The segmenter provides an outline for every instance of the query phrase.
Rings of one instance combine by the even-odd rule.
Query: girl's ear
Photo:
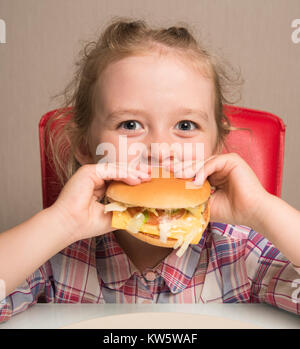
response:
[[[74,154],[75,157],[78,162],[82,165],[89,164],[93,163],[93,159],[92,157],[87,143],[83,141],[84,142],[80,142],[75,149]]]

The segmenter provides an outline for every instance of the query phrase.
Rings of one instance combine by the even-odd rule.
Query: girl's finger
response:
[[[147,173],[143,171],[140,171],[130,167],[125,163],[126,164],[110,163],[100,163],[102,164],[97,164],[97,175],[101,178],[106,180],[113,179],[117,179],[136,178],[147,178],[149,177]]]
[[[200,172],[204,165],[211,159],[216,157],[218,155],[214,155],[203,161],[189,160],[179,163],[181,164],[177,163],[174,167],[174,176],[178,178],[189,178],[196,177],[197,175],[198,182],[203,175],[203,172]]]
[[[213,185],[217,185],[221,182],[228,176],[230,172],[237,164],[239,160],[239,156],[234,153],[229,153],[227,154],[216,155],[211,157],[205,161],[204,165],[196,175],[195,180],[194,178],[193,184],[198,185],[202,185],[207,178],[210,177],[210,183]]]

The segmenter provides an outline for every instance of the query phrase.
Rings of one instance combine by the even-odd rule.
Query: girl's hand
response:
[[[128,184],[133,185],[139,184],[143,181],[149,180],[148,175],[144,172],[133,169],[126,169],[126,165],[106,164],[94,164],[84,165],[76,171],[76,172],[69,180],[64,187],[55,203],[51,206],[51,210],[56,212],[56,216],[69,234],[68,238],[73,242],[83,239],[107,233],[114,230],[111,226],[112,212],[104,213],[104,205],[99,202],[104,196],[106,189],[106,181],[113,180],[121,180]]]
[[[269,194],[263,187],[253,171],[247,163],[236,153],[230,153],[212,156],[206,160],[201,168],[193,170],[191,164],[183,168],[182,172],[184,177],[187,172],[189,177],[195,177],[193,183],[200,186],[207,179],[215,189],[210,198],[211,217],[211,221],[239,225],[243,225],[251,227],[260,216],[260,206],[264,204],[265,199]],[[179,171],[174,173],[176,178]]]

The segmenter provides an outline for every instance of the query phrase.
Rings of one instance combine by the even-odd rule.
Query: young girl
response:
[[[55,203],[18,226],[0,234],[0,270],[2,301],[0,308],[0,320],[3,321],[35,304],[42,295],[46,302],[123,303],[202,303],[211,302],[228,303],[241,302],[250,303],[265,302],[300,315],[299,297],[300,259],[300,213],[282,200],[268,193],[244,160],[234,153],[220,154],[226,137],[231,128],[223,112],[224,94],[222,80],[225,76],[217,60],[200,46],[186,28],[151,29],[142,21],[130,21],[117,19],[108,26],[97,42],[87,45],[74,80],[67,90],[66,106],[72,106],[73,117],[58,133],[52,146],[56,169],[65,185]],[[96,151],[98,144],[108,143],[113,145],[118,154],[120,136],[126,136],[128,149],[133,142],[141,142],[148,150],[147,165],[153,160],[164,167],[164,157],[153,159],[150,151],[152,143],[202,143],[204,147],[205,166],[193,171],[194,183],[199,186],[207,178],[216,189],[210,199],[211,221],[197,245],[190,245],[181,258],[176,255],[176,250],[149,245],[133,237],[123,230],[114,230],[111,226],[111,213],[104,213],[103,199],[108,180],[121,180],[133,186],[149,179],[149,166],[137,169],[129,168],[126,176],[118,162],[116,175],[105,172],[105,163],[98,163],[101,158]],[[71,143],[69,157],[60,151],[66,139]],[[133,155],[128,155],[129,162]]]

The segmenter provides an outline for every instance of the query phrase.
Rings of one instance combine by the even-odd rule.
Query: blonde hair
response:
[[[95,100],[95,86],[102,73],[109,64],[129,56],[146,53],[154,49],[161,54],[174,53],[184,60],[189,59],[189,64],[213,80],[215,96],[215,117],[218,131],[217,146],[226,146],[225,140],[230,131],[237,128],[232,127],[224,111],[225,104],[237,103],[226,96],[232,93],[242,82],[239,72],[235,71],[224,59],[220,59],[216,54],[210,53],[195,39],[191,29],[187,24],[165,28],[152,28],[143,20],[133,20],[122,17],[114,17],[101,34],[97,41],[89,41],[80,52],[80,59],[76,62],[77,68],[74,77],[66,87],[62,93],[53,97],[63,96],[64,100],[57,112],[46,125],[47,137],[49,141],[46,150],[53,163],[55,171],[62,185],[73,175],[80,165],[74,155],[76,149],[81,146],[88,148],[88,129],[93,119]]]

